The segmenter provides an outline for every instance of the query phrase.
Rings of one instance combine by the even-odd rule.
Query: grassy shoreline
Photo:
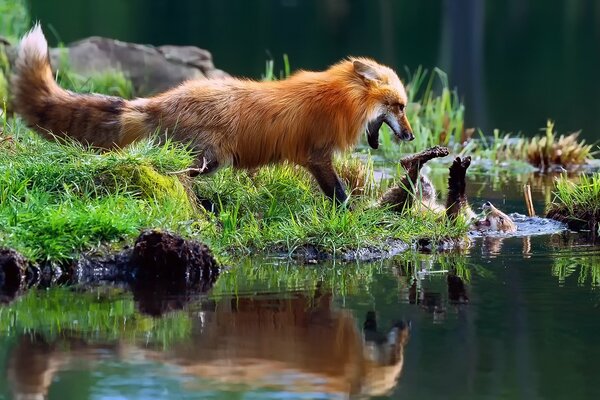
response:
[[[34,262],[62,262],[72,260],[82,253],[106,246],[117,248],[130,241],[144,228],[159,228],[169,230],[207,243],[220,256],[280,250],[290,253],[296,248],[309,245],[331,254],[366,247],[379,247],[391,238],[409,243],[424,237],[434,241],[459,238],[466,234],[466,224],[454,223],[432,213],[406,213],[402,215],[376,207],[374,203],[379,192],[379,184],[370,177],[364,178],[362,184],[371,188],[351,197],[350,209],[336,207],[323,196],[316,185],[304,170],[290,165],[281,165],[264,168],[253,174],[225,169],[209,177],[201,177],[193,181],[170,174],[188,167],[192,162],[192,155],[181,145],[170,143],[159,146],[148,140],[140,142],[121,151],[101,154],[72,143],[61,143],[46,141],[28,129],[17,119],[5,120],[0,151],[0,223],[0,246],[14,248]],[[209,213],[196,205],[196,196],[208,199],[219,206],[218,214]]]
[[[548,206],[547,213],[547,217],[566,223],[570,229],[577,230],[588,230],[592,232],[592,236],[597,237],[600,229],[600,173],[597,172],[589,176],[587,175],[582,175],[578,182],[572,182],[564,175],[556,180],[553,202]]]

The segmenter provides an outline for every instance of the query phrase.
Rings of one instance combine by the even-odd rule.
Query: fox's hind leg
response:
[[[206,175],[210,174],[214,172],[222,166],[222,162],[220,162],[218,157],[215,151],[211,147],[196,151],[196,157],[195,161],[191,167],[186,170],[190,177],[195,177],[199,175]]]

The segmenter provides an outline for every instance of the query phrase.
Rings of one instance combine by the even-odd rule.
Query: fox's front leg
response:
[[[347,200],[347,196],[345,192],[345,188],[334,169],[331,160],[325,160],[327,161],[313,162],[309,163],[307,167],[308,169],[315,178],[325,195],[327,196],[335,202],[339,204],[343,204]]]

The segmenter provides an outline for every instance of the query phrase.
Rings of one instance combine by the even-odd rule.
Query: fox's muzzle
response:
[[[414,135],[411,128],[405,115],[403,115],[399,118],[388,114],[384,116],[385,118],[384,122],[391,128],[395,135],[399,140],[410,141],[414,140]]]

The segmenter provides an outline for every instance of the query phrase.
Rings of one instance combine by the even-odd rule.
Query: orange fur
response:
[[[313,174],[327,195],[342,201],[346,198],[344,190],[331,164],[332,153],[354,147],[361,133],[378,119],[371,133],[375,137],[383,120],[402,139],[412,140],[412,131],[403,111],[407,101],[405,89],[394,71],[369,59],[353,58],[342,61],[323,72],[300,71],[284,81],[260,82],[231,78],[219,80],[192,80],[154,97],[129,101],[110,96],[75,94],[60,88],[53,80],[47,54],[47,44],[38,24],[22,39],[16,64],[16,71],[12,80],[15,108],[32,127],[42,134],[66,135],[89,145],[105,149],[120,147],[160,130],[173,139],[189,143],[198,154],[198,165],[207,165],[209,172],[221,166],[230,164],[237,168],[250,169],[273,163],[288,161],[307,167]]]

